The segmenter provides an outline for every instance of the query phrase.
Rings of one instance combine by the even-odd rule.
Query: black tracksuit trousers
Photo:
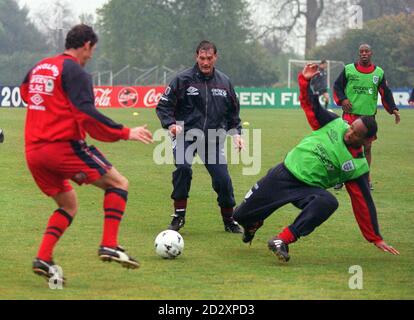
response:
[[[192,141],[186,141],[180,146],[174,138],[173,143],[173,151],[176,169],[172,174],[173,190],[171,198],[175,200],[183,200],[188,198],[190,190],[192,177],[192,167],[193,157],[198,153],[210,175],[212,180],[212,186],[218,196],[217,200],[220,208],[233,208],[235,205],[234,193],[231,179],[228,170],[226,159],[224,153],[224,148],[223,141],[217,141],[209,142],[203,139]],[[198,148],[194,148],[197,144]]]
[[[300,181],[293,176],[282,163],[271,169],[266,176],[259,181],[246,196],[245,200],[236,208],[233,219],[243,226],[248,226],[260,221],[264,220],[276,210],[285,205],[291,203],[298,208],[302,210],[292,225],[289,226],[290,231],[294,234],[297,239],[307,235],[329,218],[338,207],[338,201],[333,195],[324,189],[310,186]]]

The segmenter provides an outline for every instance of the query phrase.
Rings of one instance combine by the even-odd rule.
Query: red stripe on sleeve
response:
[[[317,120],[309,95],[309,89],[310,81],[306,79],[303,75],[304,74],[299,74],[298,79],[299,86],[300,90],[300,96],[299,98],[301,106],[305,113],[307,118],[310,125],[313,130],[317,130],[321,127],[318,120]]]
[[[366,240],[370,242],[376,242],[382,240],[382,237],[378,234],[375,231],[373,223],[371,216],[370,209],[366,200],[362,192],[360,187],[356,181],[349,181],[346,183],[346,187],[351,199],[354,214],[361,231]]]
[[[384,107],[388,113],[392,114],[391,108],[390,107],[386,100],[384,89],[384,88],[380,86],[379,88],[379,92],[381,96],[382,103]]]
[[[336,91],[334,89],[333,96],[334,100],[337,106],[341,106],[341,104],[342,106],[341,101],[337,95]]]

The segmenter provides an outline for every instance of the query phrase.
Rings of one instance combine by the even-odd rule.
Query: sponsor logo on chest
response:
[[[188,88],[187,91],[187,95],[190,96],[198,96],[200,93],[198,89],[194,87],[193,88],[192,86]]]
[[[328,136],[332,143],[334,144],[338,142],[338,134],[335,130],[331,129],[328,133]]]
[[[222,89],[212,89],[211,92],[212,92],[212,96],[216,96],[227,97],[227,91]]]
[[[35,67],[32,72],[32,75],[34,75],[41,71],[50,71],[55,79],[60,73],[59,68],[55,65],[54,64],[44,63],[45,64],[41,64]]]

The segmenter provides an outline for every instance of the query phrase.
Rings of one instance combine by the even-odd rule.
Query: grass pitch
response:
[[[346,191],[334,192],[341,204],[337,212],[311,235],[290,246],[291,261],[281,265],[266,247],[267,240],[293,221],[299,211],[291,206],[283,207],[269,218],[257,234],[251,247],[242,243],[239,235],[225,233],[208,173],[202,165],[195,165],[186,224],[181,233],[185,241],[184,254],[175,260],[164,260],[155,255],[153,244],[156,235],[169,225],[172,206],[170,198],[172,165],[155,166],[152,156],[154,147],[132,142],[110,144],[88,141],[99,147],[107,157],[130,181],[130,194],[125,218],[121,226],[120,243],[143,264],[139,270],[128,271],[115,264],[104,264],[98,260],[97,253],[103,222],[102,191],[92,187],[77,187],[80,206],[78,215],[56,248],[55,261],[63,268],[69,284],[62,290],[50,290],[46,282],[31,272],[31,262],[36,253],[47,221],[56,204],[40,193],[27,170],[24,158],[23,135],[25,109],[0,109],[0,126],[5,130],[5,143],[0,145],[0,293],[0,299],[232,299],[414,299],[414,207],[414,152],[413,133],[414,111],[402,111],[402,123],[396,127],[393,117],[380,110],[378,115],[379,139],[374,143],[372,176],[375,188],[373,196],[377,207],[381,232],[387,242],[395,246],[401,253],[400,257],[384,253],[363,239],[354,217]],[[262,129],[262,162],[260,175],[242,176],[242,165],[230,165],[237,203],[241,201],[251,186],[273,166],[282,161],[285,155],[310,130],[302,110],[244,110],[241,119],[250,123],[250,129]],[[129,126],[147,123],[152,131],[160,127],[154,110],[141,110],[139,116],[133,116],[134,110],[104,110],[109,117]],[[348,285],[350,277],[349,268],[355,265],[361,266],[363,271],[363,290],[351,290]]]

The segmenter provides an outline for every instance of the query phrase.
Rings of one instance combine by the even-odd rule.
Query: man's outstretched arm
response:
[[[320,105],[318,95],[313,95],[310,86],[310,80],[319,73],[317,64],[308,64],[303,70],[301,74],[299,74],[298,80],[300,91],[300,97],[299,97],[301,106],[305,113],[309,123],[313,130],[317,130],[325,125],[330,122],[338,118],[339,116],[327,110]]]
[[[376,208],[370,192],[368,173],[356,179],[346,182],[346,188],[349,194],[352,204],[354,214],[361,231],[366,240],[372,243],[380,249],[395,255],[400,254],[397,250],[387,244],[383,239],[379,231]]]
[[[381,96],[382,102],[383,105],[385,110],[390,114],[395,116],[395,122],[398,124],[400,121],[400,115],[399,110],[396,105],[393,96],[391,89],[388,87],[388,83],[384,75],[383,79],[382,79],[378,89]]]

